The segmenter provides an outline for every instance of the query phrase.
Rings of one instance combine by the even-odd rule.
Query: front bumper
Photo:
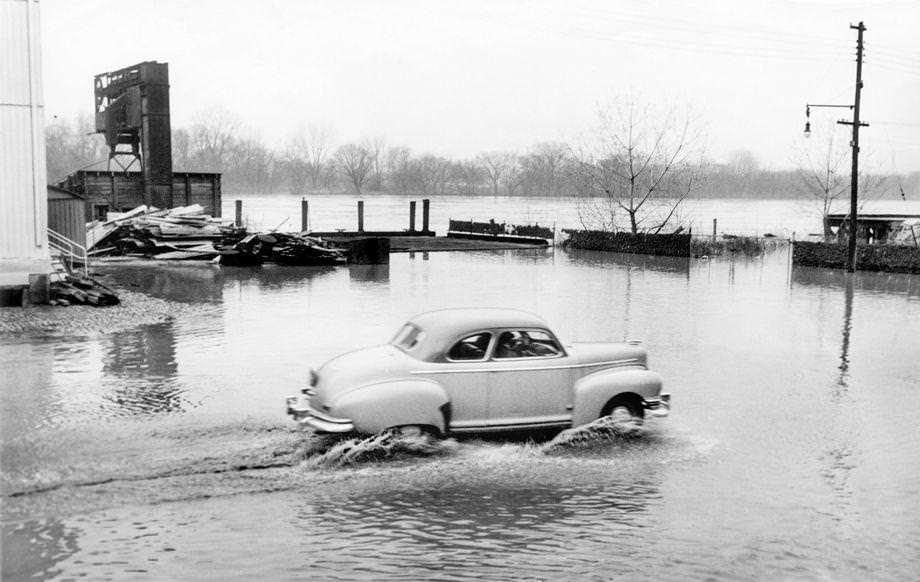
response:
[[[306,424],[314,429],[317,433],[346,433],[354,431],[354,422],[350,419],[338,418],[330,416],[311,407],[306,396],[298,395],[286,397],[287,414],[291,415],[294,420],[302,424]]]
[[[671,404],[671,393],[661,393],[657,399],[643,399],[643,405],[648,415],[656,417],[665,417],[669,415]]]

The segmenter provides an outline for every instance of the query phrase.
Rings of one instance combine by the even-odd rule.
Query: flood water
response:
[[[920,280],[910,276],[791,268],[785,248],[761,258],[681,259],[552,250],[394,254],[389,265],[333,268],[105,267],[110,280],[186,306],[181,319],[119,331],[75,336],[52,332],[0,339],[2,382],[3,580],[392,580],[593,580],[626,579],[905,580],[920,577]],[[650,420],[628,438],[615,436],[570,447],[520,440],[452,440],[347,464],[315,462],[312,437],[293,428],[284,413],[283,397],[303,386],[309,368],[344,350],[387,341],[402,321],[422,310],[467,305],[517,307],[540,313],[565,340],[645,340],[652,368],[662,374],[675,403],[670,418]]]

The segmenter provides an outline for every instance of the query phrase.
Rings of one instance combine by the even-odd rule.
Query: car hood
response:
[[[345,353],[328,361],[317,370],[318,379],[313,389],[320,405],[329,403],[348,392],[368,384],[406,376],[411,361],[415,360],[391,344],[386,344]]]
[[[647,349],[639,343],[625,342],[614,343],[610,342],[574,342],[565,346],[570,354],[579,364],[588,364],[606,362],[616,362],[628,360],[636,360],[644,366],[647,365]]]

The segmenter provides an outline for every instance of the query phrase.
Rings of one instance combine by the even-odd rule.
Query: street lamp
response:
[[[850,28],[858,31],[856,81],[854,105],[806,104],[806,123],[804,133],[806,138],[810,136],[810,107],[847,108],[853,111],[853,121],[840,120],[836,123],[852,126],[852,137],[851,141],[852,155],[851,184],[851,207],[850,211],[847,270],[849,272],[855,272],[856,268],[857,201],[858,158],[859,146],[859,127],[869,125],[860,121],[860,104],[861,90],[863,86],[862,75],[863,33],[867,29],[861,21],[857,26],[850,25]]]

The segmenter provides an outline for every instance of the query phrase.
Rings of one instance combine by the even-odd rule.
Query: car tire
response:
[[[436,438],[440,437],[439,431],[434,427],[426,425],[403,425],[401,426],[393,427],[393,432],[402,437],[416,437],[427,436]]]
[[[630,398],[621,396],[613,399],[605,406],[601,414],[601,417],[609,416],[614,420],[628,421],[629,420],[640,420],[644,419],[644,410],[638,398]]]

